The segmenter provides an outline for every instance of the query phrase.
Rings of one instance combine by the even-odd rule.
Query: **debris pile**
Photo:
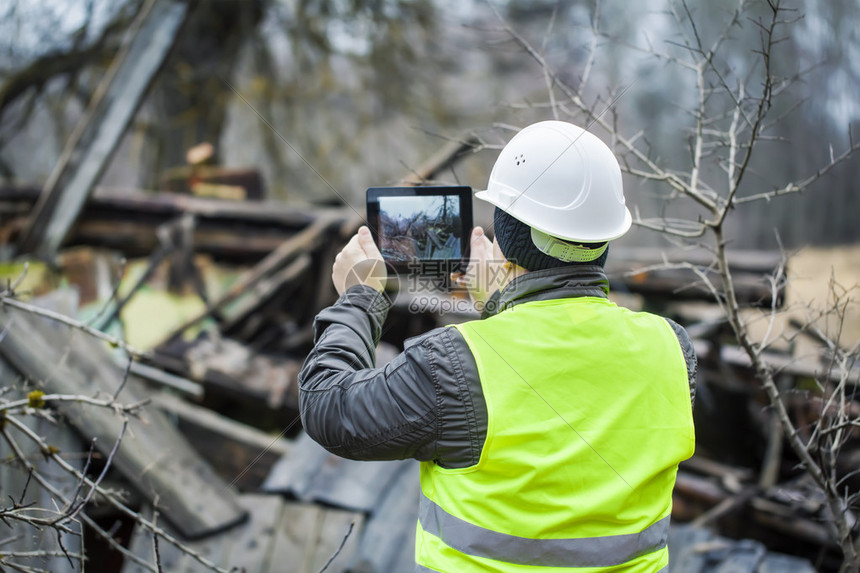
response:
[[[214,166],[212,146],[201,145],[188,152],[188,165],[163,174],[161,192],[96,188],[96,183],[180,30],[188,10],[185,2],[153,0],[91,105],[45,187],[0,186],[0,253],[5,261],[33,258],[29,269],[18,261],[4,265],[5,288],[0,297],[0,489],[10,504],[0,507],[0,566],[64,572],[80,570],[86,551],[87,569],[101,571],[301,571],[403,571],[411,569],[417,502],[416,463],[351,462],[328,455],[300,432],[296,375],[313,342],[312,319],[336,298],[329,278],[334,256],[362,222],[361,215],[349,207],[291,205],[267,201],[259,171]],[[689,328],[699,357],[696,455],[680,467],[674,499],[672,538],[672,571],[836,571],[840,558],[831,507],[799,469],[745,353],[733,339],[717,302],[723,293],[706,285],[711,253],[614,247],[608,268],[613,293],[642,308],[668,315]],[[785,388],[787,409],[802,432],[817,432],[816,420],[849,410],[857,420],[857,368],[835,372],[825,364],[796,361],[786,354],[762,355]],[[440,325],[478,317],[464,305],[463,293],[433,291],[432,280],[425,293],[405,292],[397,297],[377,355],[380,365],[394,355],[405,339]],[[766,279],[784,264],[779,253],[736,252],[729,259],[738,302],[748,307],[779,308],[785,301],[784,285]],[[833,457],[840,485],[850,495],[859,491],[857,426],[837,428],[839,448],[814,454]],[[429,182],[481,145],[472,137],[450,142],[401,182],[409,186]],[[688,313],[690,302],[710,308],[702,314]],[[842,388],[837,402],[828,391]]]
[[[333,555],[332,570],[398,571],[409,562],[416,494],[415,463],[353,463],[330,456],[300,433],[296,380],[302,360],[311,347],[313,315],[336,299],[329,277],[333,257],[362,221],[349,208],[299,208],[271,203],[203,198],[171,193],[118,193],[99,189],[85,206],[59,262],[77,289],[59,289],[31,303],[75,317],[74,305],[96,298],[99,260],[138,259],[139,271],[109,298],[89,323],[110,333],[142,292],[161,278],[164,289],[178,287],[204,303],[160,335],[149,350],[129,348],[119,358],[73,318],[68,324],[37,315],[6,293],[0,313],[2,368],[19,393],[36,388],[48,395],[86,396],[115,404],[114,409],[70,401],[50,405],[57,419],[94,444],[101,461],[110,465],[108,482],[132,493],[126,502],[135,513],[108,504],[79,513],[88,530],[103,530],[106,519],[128,524],[123,571],[154,570],[153,532],[136,522],[137,516],[161,516],[161,532],[183,544],[183,550],[162,540],[161,565],[165,570],[206,571],[213,565],[245,566],[247,570],[274,571],[287,559],[303,563],[294,570],[318,571]],[[714,300],[692,271],[656,250],[616,248],[608,268],[613,292],[640,300],[641,306],[669,313],[688,326],[699,356],[699,390],[696,403],[698,454],[680,467],[674,502],[674,523],[688,525],[673,534],[673,571],[708,571],[726,563],[745,563],[743,571],[771,571],[777,561],[785,571],[829,570],[840,560],[827,515],[829,509],[784,447],[767,457],[781,439],[744,353],[730,343],[723,321],[685,318],[683,302]],[[472,313],[416,312],[407,295],[397,299],[380,355],[391,356],[405,339],[442,324],[477,317]],[[738,253],[735,277],[746,304],[768,307],[782,304],[783,293],[760,278],[781,261],[771,253]],[[0,230],[11,248],[37,195],[32,188],[2,188]],[[772,353],[766,359],[794,389],[820,376],[821,367]],[[825,409],[818,398],[796,393],[788,395],[794,415],[811,418]],[[2,469],[4,488],[24,488],[29,469],[9,463]],[[841,452],[840,464],[852,489],[858,487],[850,473],[860,455],[855,438]],[[219,264],[233,269],[230,281],[217,293],[206,288]],[[74,436],[66,435],[56,446],[64,453],[87,450]],[[674,254],[689,262],[700,254],[687,252]],[[432,296],[445,299],[462,295],[435,291]],[[62,571],[66,560],[54,560],[52,570]],[[762,482],[763,472],[771,474],[771,484]],[[29,547],[23,536],[17,547]]]

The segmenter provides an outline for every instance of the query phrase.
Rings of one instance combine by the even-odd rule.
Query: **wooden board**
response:
[[[141,418],[129,418],[129,426],[113,461],[113,467],[122,473],[145,498],[152,500],[158,498],[162,513],[187,537],[198,537],[227,528],[244,520],[247,514],[237,505],[235,492],[221,480],[158,409],[150,405],[144,409]],[[51,393],[80,395],[110,399],[122,384],[123,370],[116,366],[105,348],[88,335],[58,323],[49,323],[28,313],[3,306],[0,310],[0,330],[6,333],[0,342],[0,354],[19,371]],[[97,438],[96,447],[107,456],[121,433],[123,419],[107,408],[61,401],[56,407],[74,428],[88,439]],[[118,398],[121,403],[135,403],[147,397],[146,390],[135,377],[130,375]]]
[[[224,570],[244,570],[250,573],[318,573],[336,553],[327,569],[328,573],[342,573],[351,569],[364,520],[363,514],[286,501],[280,495],[245,494],[240,497],[240,504],[250,513],[250,520],[234,530],[205,539],[186,543],[188,547]],[[160,548],[162,569],[171,573],[212,573],[210,569],[191,556],[183,553],[174,546],[161,541]],[[152,537],[137,527],[130,543],[131,552],[154,564]],[[130,562],[124,566],[122,573],[143,573],[148,569]]]
[[[359,554],[354,568],[356,572],[412,571],[414,564],[414,553],[419,494],[419,465],[417,461],[411,460],[401,465],[367,522],[359,542]]]
[[[277,526],[282,515],[283,503],[282,498],[265,495],[244,495],[241,499],[242,504],[252,517],[248,524],[228,534],[232,546],[229,557],[229,567],[247,571],[270,571],[270,561],[273,548],[277,542]]]
[[[364,519],[363,514],[347,511],[328,509],[316,505],[297,503],[287,503],[284,508],[277,530],[277,541],[271,557],[268,573],[279,573],[287,569],[294,573],[318,573],[337,552],[326,571],[341,572],[349,570],[358,546],[358,539]],[[341,543],[345,544],[338,554]]]
[[[41,256],[52,257],[65,239],[90,193],[107,166],[108,162],[149,87],[165,60],[189,11],[189,3],[177,0],[152,0],[143,4],[142,12],[133,25],[133,36],[119,54],[97,90],[93,100],[69,141],[31,216],[29,226],[20,243],[20,252],[34,252]]]
[[[715,271],[713,254],[703,250],[689,250],[640,247],[611,247],[605,269],[613,291],[637,294],[656,302],[698,301],[715,302],[713,294],[691,268],[658,268],[662,265],[669,267],[674,264],[685,263],[697,266],[713,284],[718,292],[722,292],[721,279]],[[741,304],[769,307],[773,301],[773,291],[769,278],[783,263],[780,251],[733,251],[728,253],[729,264],[732,274],[736,297]],[[784,301],[784,285],[780,285],[777,291],[776,307],[781,307]]]
[[[211,410],[187,402],[167,393],[159,393],[154,398],[154,403],[161,409],[178,420],[178,425],[184,436],[207,460],[224,480],[234,483],[240,489],[246,491],[258,488],[270,471],[272,465],[289,451],[289,443],[284,439],[261,431],[221,415]]]

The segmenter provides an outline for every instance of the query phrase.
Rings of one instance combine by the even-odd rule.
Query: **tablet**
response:
[[[472,226],[472,188],[467,186],[439,186],[435,187],[374,187],[367,189],[367,222],[386,263],[398,273],[417,271],[422,274],[445,274],[461,271],[461,262],[466,258]]]

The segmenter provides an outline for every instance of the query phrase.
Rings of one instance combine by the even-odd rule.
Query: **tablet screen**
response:
[[[465,253],[472,225],[471,200],[471,187],[394,187],[394,188],[368,188],[368,222],[371,226],[377,244],[385,260],[398,270],[413,263],[424,261],[449,261],[453,264],[460,261]]]

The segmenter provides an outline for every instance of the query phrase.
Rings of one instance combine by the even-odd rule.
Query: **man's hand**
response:
[[[332,270],[332,280],[337,291],[340,296],[353,285],[362,284],[372,287],[381,293],[384,289],[387,279],[387,271],[381,253],[374,242],[370,231],[366,226],[362,226],[335,258]]]
[[[459,285],[466,287],[477,310],[481,311],[487,301],[493,293],[504,285],[506,273],[504,266],[504,259],[495,253],[493,245],[486,236],[481,227],[475,227],[472,232],[470,240],[470,260],[466,272],[452,275],[452,279]]]

